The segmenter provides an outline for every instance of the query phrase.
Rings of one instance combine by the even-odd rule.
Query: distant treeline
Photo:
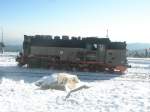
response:
[[[18,52],[22,51],[22,45],[6,45],[4,49],[5,52]]]
[[[138,50],[127,50],[127,56],[130,57],[140,57],[138,58],[142,57],[140,58],[146,58],[146,57],[150,58],[150,49],[142,49]]]
[[[150,43],[128,43],[127,46],[127,50],[128,48],[127,52],[127,56],[130,57],[142,57],[140,58],[150,57]]]

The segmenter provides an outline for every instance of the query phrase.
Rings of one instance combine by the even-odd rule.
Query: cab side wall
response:
[[[122,49],[121,50],[119,49],[108,49],[106,52],[106,58],[105,62],[106,64],[110,64],[114,66],[119,65],[125,65],[126,63],[126,50]]]

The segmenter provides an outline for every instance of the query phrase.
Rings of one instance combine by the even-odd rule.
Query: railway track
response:
[[[72,73],[75,74],[82,80],[87,81],[100,81],[105,80],[120,81],[128,81],[141,82],[145,81],[143,82],[150,82],[150,73],[141,73],[131,72],[126,73],[128,74],[120,75],[116,74],[102,73]],[[0,72],[0,77],[25,77],[32,78],[37,77],[35,78],[40,78],[47,75],[53,75],[51,74],[56,73],[56,71],[54,72],[55,71],[44,72],[40,72],[34,71],[36,72],[30,71],[12,71],[14,70],[10,71],[1,71],[0,69],[1,74]],[[127,75],[129,74],[135,74],[133,75]]]

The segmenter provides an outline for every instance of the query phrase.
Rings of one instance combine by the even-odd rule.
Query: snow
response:
[[[80,81],[77,76],[78,75],[74,75],[67,73],[56,73],[49,76],[45,76],[43,77],[39,80],[35,82],[35,85],[40,87],[42,89],[51,89],[64,90],[68,92],[72,92],[70,91],[78,88],[82,86],[84,86],[88,87],[87,85],[80,83]]]
[[[85,83],[91,86],[89,89],[84,89],[75,92],[70,95],[70,97],[65,100],[64,99],[68,93],[66,91],[62,91],[51,89],[46,90],[42,90],[34,84],[35,82],[45,76],[49,76],[53,75],[54,77],[58,74],[65,71],[58,71],[42,69],[33,69],[21,68],[17,67],[17,63],[15,61],[15,57],[18,53],[8,53],[10,52],[0,55],[0,112],[59,112],[102,112],[150,112],[150,59],[146,59],[128,58],[129,63],[132,67],[127,70],[125,74],[121,75],[117,74],[102,73],[74,72],[69,74],[76,74],[80,79],[81,83]]]
[[[55,74],[54,74],[50,76],[45,76],[40,79],[34,83],[36,84],[34,85],[42,87],[44,86],[48,86],[55,82],[57,82],[57,78]]]

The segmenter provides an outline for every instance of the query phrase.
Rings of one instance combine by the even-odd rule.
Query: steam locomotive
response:
[[[44,35],[40,35],[30,36],[24,35],[23,48],[23,52],[21,52],[18,57],[17,55],[16,61],[17,61],[19,66],[27,65],[27,67],[32,68],[41,68],[62,69],[68,70],[89,71],[106,71],[104,70],[113,71],[118,71],[122,73],[123,72],[127,69],[126,46],[126,42],[111,42],[109,38],[88,37],[80,38],[82,37],[74,37],[68,38],[70,37],[65,35],[61,37],[59,36]]]

